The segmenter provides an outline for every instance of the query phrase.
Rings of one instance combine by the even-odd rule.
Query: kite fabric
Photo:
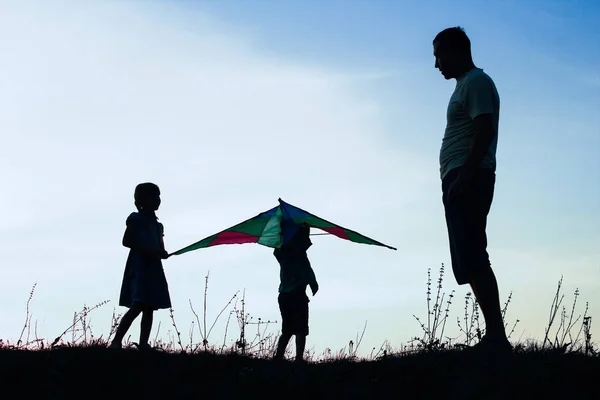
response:
[[[374,240],[358,233],[325,220],[279,199],[279,205],[256,216],[172,253],[170,255],[180,255],[187,252],[203,248],[226,244],[257,243],[269,247],[278,248],[289,241],[302,225],[320,229],[328,233],[353,242],[385,247],[394,250],[398,249]]]

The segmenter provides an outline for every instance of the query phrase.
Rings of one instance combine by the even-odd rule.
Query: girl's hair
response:
[[[135,189],[134,196],[134,203],[139,212],[142,209],[148,197],[154,195],[160,195],[160,190],[158,186],[153,183],[148,182],[142,183],[137,185]]]

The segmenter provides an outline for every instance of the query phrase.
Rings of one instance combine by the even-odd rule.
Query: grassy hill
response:
[[[123,350],[107,349],[119,318],[113,314],[113,326],[107,338],[92,335],[89,314],[105,302],[75,314],[73,324],[52,341],[38,338],[36,328],[32,326],[29,305],[35,285],[27,301],[25,324],[17,342],[0,340],[0,378],[2,398],[63,399],[71,398],[136,399],[248,399],[253,397],[291,399],[321,398],[334,399],[539,399],[559,399],[600,398],[600,353],[592,341],[591,324],[587,302],[583,313],[576,312],[578,289],[569,312],[563,302],[560,279],[550,310],[550,316],[542,343],[515,344],[512,356],[500,362],[460,349],[478,342],[485,330],[479,321],[478,305],[469,292],[465,298],[464,316],[457,320],[463,339],[462,344],[444,334],[454,291],[447,296],[442,290],[443,264],[436,289],[432,288],[429,271],[427,285],[427,316],[422,320],[415,316],[423,332],[420,338],[415,337],[410,347],[397,351],[385,345],[375,354],[362,359],[355,356],[363,336],[348,344],[348,349],[318,357],[307,353],[308,363],[276,362],[270,359],[277,338],[274,334],[249,338],[244,332],[250,322],[243,297],[238,310],[235,294],[219,316],[232,304],[231,316],[239,321],[240,336],[231,347],[208,345],[206,327],[202,331],[200,343],[184,345],[171,309],[171,319],[176,333],[168,342],[154,341],[155,351],[139,352],[127,339]],[[508,334],[512,334],[519,320],[509,323],[504,316],[511,299],[509,295],[502,312]],[[205,296],[209,285],[206,277]]]
[[[511,358],[501,365],[487,365],[473,355],[454,350],[440,351],[427,351],[381,358],[373,361],[345,360],[300,364],[230,354],[170,352],[164,351],[140,352],[134,349],[114,350],[99,346],[75,346],[41,350],[0,349],[0,373],[4,391],[17,391],[19,397],[47,399],[86,398],[90,397],[124,399],[191,399],[195,398],[228,399],[257,397],[302,398],[310,397],[344,399],[380,398],[385,399],[412,398],[437,399],[529,399],[534,398],[557,399],[600,398],[600,386],[596,381],[600,375],[600,357],[535,349],[517,348]]]

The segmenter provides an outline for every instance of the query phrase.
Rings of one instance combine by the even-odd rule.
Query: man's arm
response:
[[[472,145],[462,169],[461,173],[464,176],[472,176],[476,169],[483,159],[493,139],[495,134],[493,122],[493,114],[495,110],[496,96],[492,82],[484,76],[478,76],[469,83],[464,101],[466,111],[473,121],[474,125],[474,137]]]
[[[495,135],[492,118],[492,114],[487,113],[485,114],[480,114],[473,119],[475,130],[473,142],[465,162],[462,167],[461,172],[462,175],[471,176],[473,175],[478,165],[480,164],[489,148]]]

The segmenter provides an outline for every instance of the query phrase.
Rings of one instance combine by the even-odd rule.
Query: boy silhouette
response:
[[[280,280],[278,301],[282,319],[282,334],[279,340],[275,360],[283,360],[285,350],[292,335],[296,335],[296,362],[302,362],[306,343],[306,337],[309,333],[308,318],[308,307],[309,299],[306,293],[306,288],[309,284],[314,297],[319,287],[307,256],[307,250],[312,244],[309,237],[310,227],[302,225],[289,242],[274,250],[274,255],[280,265]]]

